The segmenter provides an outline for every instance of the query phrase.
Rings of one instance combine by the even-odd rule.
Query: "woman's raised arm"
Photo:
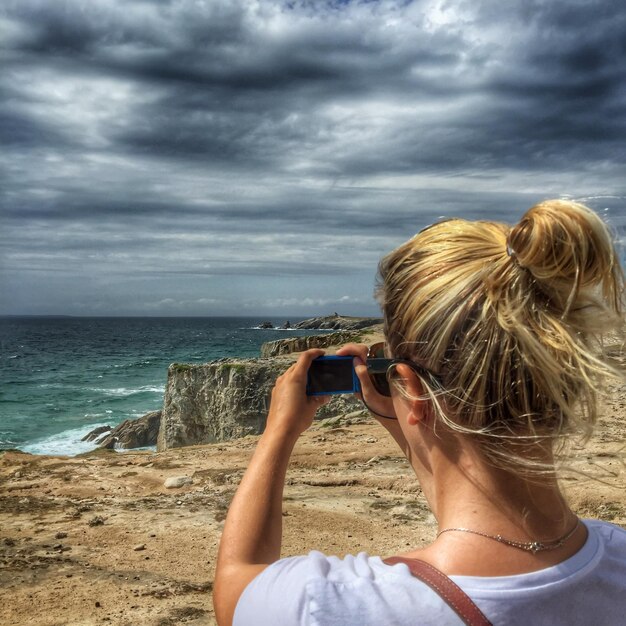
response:
[[[312,360],[323,354],[323,350],[310,350],[301,354],[297,362],[278,379],[272,393],[271,403],[265,430],[236,492],[228,512],[220,545],[217,564],[213,599],[216,616],[219,626],[231,626],[236,605],[245,587],[270,564],[279,559],[282,539],[282,500],[285,477],[290,455],[298,438],[311,424],[317,408],[326,402],[327,398],[311,397],[306,395],[307,372]]]

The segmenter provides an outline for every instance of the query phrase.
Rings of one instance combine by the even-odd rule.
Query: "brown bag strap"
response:
[[[391,565],[402,563],[407,565],[414,576],[428,585],[452,608],[467,626],[492,626],[492,624],[466,593],[447,576],[425,561],[399,557],[390,557],[383,560],[384,563]]]

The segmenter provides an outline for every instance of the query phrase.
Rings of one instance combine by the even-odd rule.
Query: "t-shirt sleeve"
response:
[[[245,588],[236,606],[233,622],[233,626],[297,626],[306,623],[308,609],[306,595],[306,584],[316,578],[325,576],[329,568],[328,560],[320,553],[313,552],[308,555],[281,559],[270,565],[252,580]]]
[[[341,558],[313,551],[307,555],[282,559],[268,566],[245,588],[236,607],[233,626],[344,626],[349,623],[364,626],[439,626],[460,623],[453,611],[433,590],[411,575],[406,565],[401,564],[390,567],[383,564],[379,557],[369,557],[365,552]]]

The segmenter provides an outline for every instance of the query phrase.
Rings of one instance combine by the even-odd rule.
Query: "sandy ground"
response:
[[[105,451],[72,458],[35,456],[10,451],[0,456],[0,623],[4,625],[135,625],[214,624],[211,593],[218,543],[227,507],[258,438],[248,437],[236,441],[155,453],[148,452],[120,453]],[[291,462],[285,491],[283,556],[305,553],[314,548],[337,555],[362,551],[387,556],[414,548],[434,537],[435,524],[411,470],[384,430],[373,419],[354,423],[350,420],[331,426],[316,424],[300,439]],[[604,405],[603,417],[592,442],[573,451],[573,463],[578,470],[593,473],[600,481],[573,474],[563,478],[563,484],[574,507],[581,516],[605,519],[626,527],[626,471],[620,470],[626,457],[626,385],[614,385]],[[194,483],[174,490],[163,487],[166,477],[191,476]]]

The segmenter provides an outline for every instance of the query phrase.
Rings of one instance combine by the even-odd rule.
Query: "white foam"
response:
[[[62,455],[72,456],[93,450],[97,447],[96,442],[80,441],[83,437],[97,427],[106,425],[103,423],[99,423],[68,430],[52,435],[19,447],[22,451],[33,454]]]
[[[262,328],[258,326],[254,327],[241,327],[237,330],[250,330],[273,331],[298,332],[313,331],[317,333],[332,332],[339,332],[343,329],[306,329],[293,327],[291,328],[283,328],[279,327],[269,328]]]
[[[141,391],[147,391],[155,393],[164,393],[165,391],[165,386],[163,385],[157,386],[159,385],[155,385],[151,386],[149,385],[142,388],[141,387]]]
[[[101,393],[108,396],[127,397],[136,394],[146,392],[164,394],[164,386],[147,385],[137,388],[127,388],[123,387],[115,388],[89,388],[90,391]]]
[[[155,360],[159,357],[149,357],[146,359],[132,362],[128,363],[115,364],[111,367],[116,368],[132,368],[138,365],[151,364],[153,360]]]
[[[301,332],[308,329],[290,328],[282,328],[278,327],[280,328],[274,328],[273,330],[284,332]],[[329,330],[327,329],[318,329],[321,330]]]
[[[68,430],[56,434],[22,446],[16,446],[23,451],[33,454],[48,455],[73,456],[94,450],[98,447],[95,441],[82,441],[83,437],[94,429],[106,424],[100,423]],[[118,448],[117,445],[114,449],[118,453],[131,452],[142,450],[148,450],[155,451],[157,446],[149,446],[140,448],[126,449]]]

